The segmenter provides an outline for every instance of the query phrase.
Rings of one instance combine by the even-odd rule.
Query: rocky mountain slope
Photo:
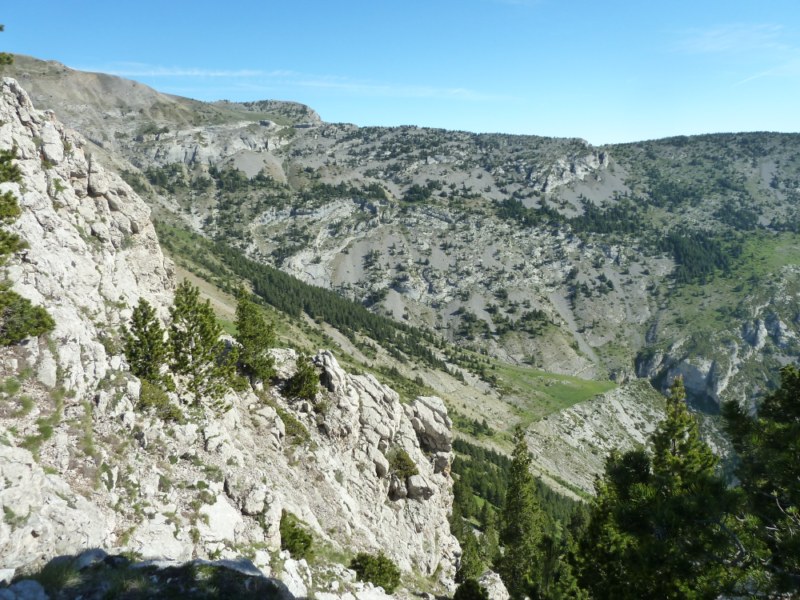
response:
[[[0,553],[3,569],[30,569],[57,554],[74,554],[88,547],[131,551],[140,556],[167,559],[250,557],[259,568],[280,577],[296,597],[333,590],[340,594],[365,590],[342,565],[356,550],[383,551],[401,567],[408,589],[449,590],[460,549],[447,524],[451,503],[451,423],[441,399],[427,396],[402,404],[397,393],[371,376],[345,373],[331,352],[321,351],[313,358],[324,387],[319,396],[325,412],[281,395],[282,383],[296,371],[296,354],[291,350],[275,350],[279,377],[268,389],[227,394],[222,412],[208,404],[185,411],[184,419],[170,423],[141,408],[141,382],[130,374],[120,349],[119,330],[140,298],[148,300],[165,319],[174,284],[173,266],[161,253],[146,206],[127,183],[98,164],[93,146],[58,122],[52,113],[37,112],[19,84],[7,77],[0,88],[0,149],[15,148],[23,182],[1,186],[18,196],[23,215],[11,226],[29,247],[4,268],[16,292],[46,307],[57,323],[51,334],[0,350],[2,394],[0,405]],[[314,538],[319,558],[310,565],[281,551],[281,518],[290,512]],[[399,476],[391,459],[401,451],[416,465],[417,475]]]
[[[620,380],[646,376],[658,386],[682,373],[695,406],[714,412],[723,399],[750,400],[774,383],[776,369],[798,356],[797,187],[800,174],[800,139],[797,135],[747,134],[700,136],[595,148],[580,140],[452,132],[411,127],[371,128],[325,123],[311,110],[293,103],[209,104],[163,95],[134,82],[21,57],[13,69],[41,105],[55,109],[122,168],[159,217],[233,245],[308,282],[327,287],[400,320],[433,329],[462,346],[485,350],[505,363],[534,365],[554,372]]]

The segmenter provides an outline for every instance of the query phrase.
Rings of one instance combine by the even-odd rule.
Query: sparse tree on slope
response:
[[[240,290],[237,299],[236,318],[237,340],[241,346],[239,354],[239,364],[244,374],[254,379],[265,381],[274,376],[274,361],[266,351],[275,345],[275,335],[273,327],[266,322],[258,306],[248,296],[244,290]]]
[[[499,561],[498,570],[513,600],[520,600],[526,596],[533,596],[533,590],[538,580],[541,552],[540,546],[543,533],[544,519],[536,494],[534,480],[530,470],[532,461],[522,429],[518,428],[515,434],[515,446],[513,451],[505,502],[501,515],[500,541],[504,548],[503,554]]]
[[[302,352],[297,359],[297,371],[286,383],[283,390],[284,395],[289,398],[303,399],[313,401],[319,389],[319,375],[309,357]]]
[[[166,364],[168,356],[167,345],[164,338],[165,332],[158,319],[155,310],[144,298],[140,299],[133,312],[129,328],[123,327],[122,334],[125,354],[130,365],[131,372],[138,377],[145,379],[154,384],[158,384],[164,382],[160,370]]]
[[[187,376],[186,385],[196,401],[203,397],[218,398],[229,388],[235,376],[236,352],[228,348],[220,338],[221,330],[208,300],[200,302],[198,289],[186,280],[177,287],[173,306],[171,310],[170,339],[171,368],[175,374]]]

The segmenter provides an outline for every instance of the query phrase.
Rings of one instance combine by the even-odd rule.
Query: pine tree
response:
[[[319,375],[309,357],[305,354],[300,354],[296,362],[297,368],[296,372],[286,383],[283,390],[284,395],[291,398],[310,400],[314,400],[319,389]]]
[[[124,351],[133,374],[157,385],[165,381],[160,372],[162,367],[167,362],[168,350],[165,340],[165,332],[159,321],[155,310],[144,298],[140,299],[133,312],[129,328],[123,327],[122,335]]]
[[[666,418],[654,434],[652,440],[653,447],[652,468],[658,484],[660,493],[673,495],[690,491],[690,486],[696,485],[698,478],[713,478],[718,461],[707,444],[700,437],[696,419],[689,411],[685,401],[686,396],[682,378],[676,378],[671,387],[666,406]]]
[[[235,376],[236,352],[228,349],[220,337],[222,330],[215,317],[209,301],[199,302],[199,289],[187,281],[183,281],[177,288],[173,305],[170,311],[171,319],[169,341],[171,360],[171,367],[174,373],[186,376],[187,389],[194,397],[194,402],[206,396],[213,399],[219,398],[230,386]]]
[[[766,550],[763,562],[766,571],[768,591],[775,593],[797,593],[800,588],[800,370],[794,366],[785,366],[781,372],[781,387],[763,400],[756,417],[749,415],[738,405],[730,403],[725,406],[726,428],[740,460],[737,471],[746,500],[748,513],[757,519],[759,526],[757,533],[760,542]]]
[[[237,340],[241,346],[239,354],[239,364],[244,374],[254,379],[265,381],[271,378],[274,374],[274,362],[272,358],[266,351],[275,346],[275,335],[273,326],[266,322],[258,307],[248,296],[244,290],[240,290],[237,297],[236,318]]]
[[[478,542],[471,528],[467,526],[463,536],[460,540],[462,553],[455,579],[456,583],[462,583],[470,579],[477,579],[482,573],[484,569],[484,565],[481,556]]]
[[[642,449],[623,453],[613,452],[607,461],[605,474],[597,483],[597,494],[590,510],[590,523],[580,542],[579,561],[581,583],[597,598],[714,598],[733,589],[746,572],[741,568],[747,556],[741,538],[741,529],[734,516],[739,509],[738,493],[728,488],[715,470],[717,461],[706,444],[700,439],[696,422],[685,406],[682,381],[676,380],[667,402],[667,418],[659,425],[652,439],[654,450],[652,458]]]
[[[544,520],[536,493],[534,480],[530,470],[532,461],[522,429],[518,428],[515,434],[515,446],[513,451],[504,506],[501,515],[500,541],[503,546],[504,551],[498,565],[498,570],[513,600],[519,600],[527,596],[533,596],[533,590],[539,578],[538,568],[541,561],[541,551],[540,544],[542,539]]]
[[[494,511],[489,508],[489,502],[484,503],[485,510],[482,517],[483,529],[483,535],[481,539],[481,554],[484,564],[488,565],[492,565],[498,560],[499,554],[499,534],[497,528],[497,518]]]

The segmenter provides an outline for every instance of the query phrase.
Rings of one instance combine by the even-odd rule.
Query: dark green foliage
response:
[[[580,198],[583,210],[582,214],[569,220],[571,227],[578,232],[588,232],[604,234],[614,233],[625,234],[631,234],[641,232],[643,215],[641,211],[641,204],[635,199],[627,196],[615,198],[616,202],[606,206],[599,206],[582,196]]]
[[[488,591],[479,585],[478,581],[474,578],[468,578],[459,585],[453,597],[453,600],[489,600]]]
[[[718,237],[708,232],[698,231],[681,232],[673,231],[664,237],[659,244],[659,249],[671,253],[676,263],[676,268],[673,275],[678,283],[686,283],[698,281],[705,281],[713,277],[716,270],[728,271],[732,264],[732,259],[736,258],[741,252],[741,243],[734,241],[725,245]]]
[[[313,537],[301,524],[299,520],[292,514],[284,510],[281,516],[280,526],[281,544],[281,548],[288,551],[296,559],[305,559],[310,560],[313,556]]]
[[[3,265],[10,256],[26,248],[27,245],[17,234],[0,229],[0,265]]]
[[[156,384],[163,381],[160,369],[167,363],[168,355],[168,348],[165,338],[165,332],[156,314],[155,310],[143,297],[139,301],[133,312],[130,327],[123,327],[122,332],[124,351],[133,374]]]
[[[398,446],[394,446],[387,452],[386,456],[389,463],[390,472],[402,480],[404,480],[408,477],[418,474],[418,470],[417,466],[408,454],[406,450]]]
[[[747,512],[755,516],[759,521],[758,537],[771,554],[763,563],[769,578],[769,589],[774,592],[796,592],[800,587],[800,370],[793,365],[781,369],[781,387],[763,400],[756,417],[749,415],[733,402],[725,404],[726,429],[740,458],[736,472],[746,499]]]
[[[512,198],[508,198],[495,204],[495,211],[498,217],[515,222],[522,227],[532,227],[541,225],[545,225],[552,222],[558,223],[564,220],[558,212],[558,211],[546,205],[542,202],[539,209],[525,207],[520,201]]]
[[[15,182],[17,183],[21,181],[21,172],[18,165],[16,165],[13,161],[16,157],[16,149],[10,150],[0,150],[0,182]]]
[[[1,150],[0,155],[0,182],[19,182],[21,178],[21,173],[18,166],[13,162],[16,156],[16,150]],[[26,247],[26,243],[15,234],[0,228],[0,266],[12,255]],[[10,192],[5,192],[0,197],[0,222],[7,224],[14,221],[20,215],[20,209],[16,197]]]
[[[239,360],[239,365],[245,375],[257,380],[269,380],[274,374],[274,361],[266,351],[275,346],[275,337],[274,328],[266,322],[260,309],[248,296],[244,291],[240,290],[237,298],[236,319],[235,325],[237,330],[236,338],[240,345]]]
[[[745,557],[740,538],[742,529],[734,516],[738,508],[738,496],[715,472],[717,460],[699,436],[696,421],[685,406],[682,382],[676,379],[667,404],[667,418],[659,426],[653,436],[653,458],[641,450],[612,454],[608,460],[604,477],[597,482],[597,495],[590,508],[590,523],[580,542],[580,581],[597,598],[715,598],[727,591],[733,590],[744,573],[741,562]]]
[[[21,213],[16,197],[9,191],[0,194],[0,223],[7,224],[13,222]]]
[[[55,322],[44,308],[33,305],[29,300],[10,290],[7,283],[2,283],[0,287],[0,345],[6,346],[17,343],[28,337],[37,336],[52,330],[55,326]]]
[[[184,422],[184,416],[181,408],[170,402],[168,395],[162,388],[146,379],[142,379],[138,408],[142,410],[152,410],[158,418],[164,421],[168,421],[180,423]]]
[[[177,288],[173,305],[170,311],[171,321],[169,332],[169,344],[172,370],[175,374],[187,376],[187,388],[194,396],[195,402],[203,397],[218,398],[229,388],[234,379],[236,359],[236,352],[227,348],[220,338],[221,327],[217,322],[209,301],[199,302],[199,289],[187,281],[183,281]]]
[[[509,474],[507,491],[500,521],[500,541],[505,549],[497,568],[513,600],[520,600],[526,596],[533,596],[533,591],[540,576],[542,558],[541,545],[544,528],[544,518],[536,496],[534,479],[530,471],[532,460],[522,429],[518,428],[515,434],[515,442]]]
[[[456,583],[463,583],[471,579],[478,579],[485,569],[485,563],[481,554],[479,543],[474,534],[468,526],[466,531],[462,536],[458,538],[461,546],[462,553],[457,571],[455,577]]]
[[[34,305],[27,299],[12,291],[8,282],[0,281],[0,345],[4,346],[17,343],[28,337],[37,336],[52,330],[55,326],[55,322],[45,309]],[[22,179],[20,169],[14,162],[16,150],[0,150],[0,182],[18,182]],[[4,264],[8,257],[26,247],[26,243],[13,233],[0,228],[0,265]],[[16,197],[10,192],[0,193],[0,223],[8,224],[14,221],[21,213]],[[10,64],[10,62],[2,63],[4,58],[14,58],[0,52],[0,64]]]
[[[381,552],[376,555],[360,552],[352,560],[349,567],[355,571],[359,580],[372,582],[374,585],[382,587],[387,593],[391,594],[400,583],[400,570],[392,561]]]
[[[435,187],[431,185],[434,182],[429,182],[424,187],[418,184],[414,184],[409,187],[403,197],[404,201],[413,203],[422,202],[429,200]]]
[[[315,367],[307,355],[301,353],[297,360],[297,368],[296,372],[286,383],[282,391],[286,397],[298,399],[314,400],[319,390],[319,375]]]
[[[498,513],[504,502],[512,460],[506,456],[495,451],[472,444],[457,437],[452,444],[456,453],[452,466],[455,482],[453,489],[454,501],[454,511],[450,527],[463,546],[471,525],[462,523],[462,518],[476,524],[483,533],[478,540],[483,563],[491,566],[498,553],[499,541],[497,527]],[[569,522],[578,506],[577,502],[556,492],[537,478],[534,482],[537,498],[545,517],[545,530],[549,536],[558,538],[565,524]]]

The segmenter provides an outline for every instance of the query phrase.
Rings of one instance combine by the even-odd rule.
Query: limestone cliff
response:
[[[251,557],[261,569],[281,575],[295,596],[304,596],[338,579],[353,581],[344,568],[317,571],[279,551],[281,512],[290,511],[312,531],[318,545],[339,556],[381,549],[405,571],[420,574],[450,589],[460,550],[446,520],[451,507],[451,424],[441,399],[423,398],[401,405],[398,394],[369,375],[355,376],[344,372],[330,352],[320,351],[314,359],[324,387],[316,404],[289,400],[281,394],[281,383],[296,369],[293,351],[275,351],[280,375],[270,388],[227,395],[225,413],[197,409],[182,423],[167,423],[138,409],[140,382],[128,372],[117,334],[139,298],[144,296],[165,318],[174,286],[171,263],[162,255],[145,205],[125,182],[99,165],[87,151],[83,138],[59,124],[52,113],[37,112],[17,82],[5,78],[0,89],[0,149],[15,148],[24,180],[19,184],[2,184],[18,196],[23,214],[13,226],[29,247],[6,266],[6,276],[18,293],[47,308],[58,324],[51,334],[0,351],[3,398],[0,404],[0,503],[5,517],[0,523],[0,568],[32,568],[57,554],[72,554],[88,547],[133,551],[145,558],[175,559]],[[402,450],[414,461],[418,474],[402,478],[394,471],[390,456]],[[287,435],[285,422],[307,433],[303,436]]]

